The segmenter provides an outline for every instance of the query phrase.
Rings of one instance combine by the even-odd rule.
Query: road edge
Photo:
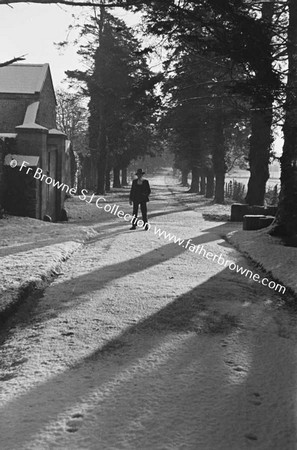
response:
[[[5,322],[18,308],[28,297],[38,290],[43,290],[51,283],[56,276],[58,276],[62,266],[71,256],[84,246],[87,241],[87,239],[81,242],[69,241],[65,244],[59,244],[59,252],[58,256],[55,248],[55,254],[46,269],[36,273],[31,279],[23,281],[17,287],[13,287],[1,295],[0,316],[0,323]],[[58,246],[55,244],[49,247]]]

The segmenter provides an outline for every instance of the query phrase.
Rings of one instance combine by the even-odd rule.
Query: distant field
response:
[[[234,169],[229,173],[227,173],[225,179],[226,183],[230,182],[230,181],[234,182],[235,181],[239,182],[247,186],[250,175],[250,172],[247,170],[238,169]],[[270,177],[267,183],[268,188],[269,187],[273,187],[277,184],[278,185],[280,185],[280,167],[279,163],[275,162],[274,163],[270,165],[269,169],[270,173]],[[191,174],[190,172],[188,180],[190,181],[191,179]]]
[[[247,170],[235,169],[230,172],[230,173],[226,174],[226,182],[233,181],[237,181],[247,186],[250,174],[251,173]],[[268,186],[272,186],[274,187],[277,183],[279,186],[280,182],[280,166],[278,162],[274,162],[274,163],[270,165],[269,169],[270,173],[270,177],[267,183]]]

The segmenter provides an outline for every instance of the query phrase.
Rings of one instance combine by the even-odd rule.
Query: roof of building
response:
[[[30,94],[37,93],[41,91],[46,78],[47,74],[49,70],[49,64],[13,64],[0,68],[0,93]]]

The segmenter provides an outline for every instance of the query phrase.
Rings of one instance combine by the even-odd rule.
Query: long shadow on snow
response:
[[[103,223],[91,221],[71,221],[70,224],[76,226],[89,226],[97,232],[101,232],[105,234],[90,239],[86,241],[77,238],[73,239],[65,236],[46,239],[31,243],[27,243],[14,246],[0,247],[0,256],[6,256],[37,249],[56,244],[64,243],[70,240],[81,243],[86,242],[87,244],[101,240],[110,238],[112,235],[116,235],[126,231],[130,224],[130,222],[125,221],[105,212],[106,216]],[[156,212],[149,213],[149,220],[153,218],[158,217],[181,213],[181,212],[190,210],[186,207],[181,209],[176,209],[168,211]],[[113,228],[123,228],[117,232],[114,232]],[[105,231],[109,229],[113,230],[109,233]],[[107,223],[105,222],[111,220]]]
[[[100,424],[104,434],[104,420],[108,423],[113,423],[111,415],[120,410],[121,426],[129,425],[129,408],[133,406],[133,389],[139,392],[149,393],[146,377],[150,377],[151,384],[152,378],[149,372],[153,371],[153,380],[161,380],[165,386],[170,385],[173,377],[182,379],[185,368],[182,356],[187,351],[192,352],[192,357],[188,364],[204,368],[199,382],[208,385],[209,392],[214,392],[221,396],[221,383],[215,375],[215,366],[222,363],[209,357],[207,346],[202,346],[200,353],[194,350],[202,343],[205,335],[221,336],[225,340],[238,332],[239,323],[237,317],[210,309],[214,297],[230,299],[233,295],[234,287],[229,271],[225,270],[176,299],[160,310],[133,326],[129,326],[120,334],[72,367],[31,389],[5,405],[2,411],[5,418],[0,424],[0,432],[5,441],[4,450],[13,449],[13,444],[19,435],[23,444],[29,444],[31,438],[52,421],[57,420],[58,415],[71,408],[78,410],[89,402],[89,413],[94,414],[94,409],[106,416]],[[154,364],[154,356],[151,357],[147,375],[143,371],[139,361],[161,349],[166,336],[173,336],[189,334],[189,339],[182,349],[171,350],[170,357],[159,365]],[[207,425],[212,418],[216,427],[225,411],[213,409],[204,415],[205,401],[207,406],[207,400],[201,400],[197,391],[196,406],[200,426]],[[172,426],[172,416],[162,409],[162,402],[157,402],[151,397],[152,418],[156,421],[163,421],[164,435],[160,438],[165,440],[165,429]],[[294,356],[288,352],[286,356],[286,370],[288,378],[286,382],[293,386],[295,382]],[[227,394],[236,397],[240,391],[243,396],[249,384],[248,373],[246,382],[236,386]],[[245,300],[251,300],[255,297],[256,287],[244,281]],[[193,414],[187,409],[194,392],[188,392],[188,399],[184,399],[183,414]],[[290,404],[291,400],[287,389],[280,393],[281,403]],[[295,435],[295,418],[290,415],[286,419],[287,426]],[[257,344],[250,349],[251,355],[250,371],[253,370],[253,352],[257,352]],[[132,406],[122,395],[128,387]],[[278,363],[275,359],[270,370],[279,370]],[[233,299],[243,307],[243,299]],[[255,327],[255,343],[260,340]],[[263,320],[262,316],[258,318],[259,328]],[[2,430],[9,422],[9,436],[7,428]],[[154,433],[154,427],[150,427],[150,433]],[[157,391],[155,395],[159,397],[161,392]],[[179,418],[181,411],[175,412]],[[262,361],[256,361],[260,367]],[[275,409],[272,414],[278,416]],[[176,399],[179,406],[180,400]]]
[[[64,289],[67,293],[71,285],[72,294],[68,301],[61,302],[59,310],[71,308],[77,301],[78,297],[93,291],[97,292],[111,282],[129,275],[141,272],[149,268],[167,261],[185,252],[188,252],[188,250],[174,243],[169,243],[133,258],[114,264],[107,264],[83,275],[56,284],[51,287],[51,295],[58,296]],[[224,224],[216,227],[210,228],[210,232],[192,238],[191,244],[200,245],[210,243],[215,240],[220,239],[217,233],[224,229]],[[223,241],[222,247],[232,248],[232,246]],[[143,232],[143,236],[147,236],[148,232]],[[202,258],[197,252],[197,258]],[[102,257],[98,262],[102,264]],[[206,251],[211,250],[204,246]],[[189,252],[189,258],[192,256]]]

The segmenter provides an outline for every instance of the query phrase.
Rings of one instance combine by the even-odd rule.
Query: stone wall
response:
[[[0,138],[0,219],[1,217],[1,208],[3,204],[4,186],[4,155],[5,157],[4,150],[4,143]]]
[[[34,97],[32,100],[32,96],[20,96],[17,98],[12,96],[0,94],[0,133],[15,133],[15,127],[22,124],[24,120],[25,115],[28,105],[34,101]]]
[[[7,192],[7,173],[6,168],[4,165],[4,160],[5,156],[9,153],[15,153],[16,151],[16,143],[15,139],[10,139],[6,138],[5,140],[1,139],[0,140],[0,210],[4,203],[5,196]]]
[[[49,72],[48,73],[39,97],[40,104],[38,112],[36,121],[38,124],[50,129],[56,128],[56,101]]]
[[[19,172],[21,171],[5,166],[6,186],[6,192],[3,201],[3,208],[10,214],[20,216],[36,218],[37,182],[33,176],[33,170],[27,175],[25,171]]]

